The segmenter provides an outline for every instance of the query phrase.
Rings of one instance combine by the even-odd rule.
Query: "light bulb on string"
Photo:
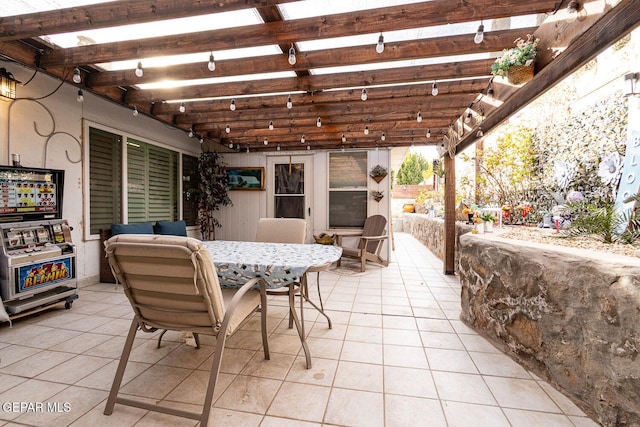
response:
[[[265,137],[263,143],[265,146],[268,145],[268,139],[269,138]]]
[[[361,99],[362,101],[366,101],[368,98],[368,96],[366,88],[363,88],[361,94]]]
[[[230,103],[230,107],[229,107],[231,111],[235,111],[236,109],[236,104],[234,99],[232,99]]]
[[[280,151],[281,149],[280,144],[278,144],[276,148],[277,151]]]
[[[181,102],[179,106],[179,111],[180,113],[184,113],[186,110],[186,108],[184,102]]]
[[[385,141],[386,139],[386,134],[384,131],[381,136],[381,141]]]
[[[289,109],[293,108],[292,107],[292,99],[290,95],[289,95],[287,100],[286,107]]]
[[[306,149],[309,151],[310,149],[310,145],[307,145]]]
[[[188,135],[191,138],[193,138],[195,134],[194,135],[194,131],[193,128],[190,128]]]
[[[295,65],[297,61],[296,56],[296,52],[294,47],[293,44],[292,44],[289,50],[288,61],[291,66]]]
[[[80,70],[77,66],[74,70],[74,74],[72,78],[73,82],[77,84],[80,84],[82,80],[81,77]]]
[[[203,137],[199,137],[199,143],[202,144],[203,144],[204,140],[204,139]]]
[[[439,92],[438,87],[436,82],[435,81],[432,85],[432,94],[433,96],[437,96]]]
[[[467,122],[467,124],[471,122],[472,114],[470,111],[466,114],[464,122],[465,121],[466,124]]]
[[[365,125],[364,130],[364,134],[367,135],[369,134],[369,126],[367,125]]]
[[[145,74],[144,73],[142,66],[142,62],[140,61],[139,61],[135,70],[135,74],[137,77],[141,77]]]
[[[133,112],[132,113],[134,117],[137,117],[139,114],[137,107],[134,104],[133,108]]]
[[[416,119],[418,123],[422,122],[423,118],[421,112],[422,111],[418,111]]]
[[[384,38],[382,34],[382,32],[379,36],[378,41],[376,45],[376,51],[379,55],[380,54],[384,52]]]
[[[302,144],[303,142],[303,145],[306,141],[305,135],[302,135],[301,139],[300,140]]]
[[[484,133],[481,127],[479,127],[477,133],[476,132],[476,137],[481,137],[485,134]]]
[[[426,136],[428,138],[430,138],[431,134],[430,129],[427,129]]]
[[[274,126],[273,121],[270,121],[268,127],[269,130],[273,130],[274,128]]]
[[[83,90],[81,89],[79,89],[77,93],[77,99],[76,97],[77,102],[82,103],[84,102]]]
[[[321,127],[322,126],[321,119],[319,116],[317,119],[316,125],[317,127]]]
[[[480,24],[474,37],[474,43],[478,44],[482,43],[482,42],[484,38],[484,26],[481,20],[481,24]]]
[[[233,142],[230,142],[228,146],[229,146],[230,149],[233,149],[234,145]]]
[[[342,134],[341,141],[341,142],[345,143],[343,142],[346,142],[346,138],[345,134]]]
[[[246,151],[246,153],[250,153],[250,149],[248,144],[247,146]]]
[[[209,58],[209,60],[207,66],[208,70],[213,72],[216,68],[213,52],[211,52]]]
[[[230,133],[231,129],[230,130],[230,126],[228,123],[225,128],[225,132],[228,134]]]

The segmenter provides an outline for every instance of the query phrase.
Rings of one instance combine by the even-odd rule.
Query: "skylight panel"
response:
[[[351,0],[347,1],[343,0],[326,0],[322,1],[314,0],[307,0],[296,2],[277,5],[285,19],[297,19],[357,11],[362,10],[368,10],[376,8],[395,6],[423,2],[423,0]]]
[[[47,36],[48,40],[57,45],[66,48],[78,46],[79,37],[87,38],[98,43],[104,43],[125,41],[205,31],[244,26],[263,23],[255,9],[244,9],[244,10],[225,12],[153,22],[114,27],[52,35]]]
[[[110,1],[98,0],[64,0],[63,2],[52,0],[3,0],[0,10],[0,16],[14,16],[47,11],[56,10],[64,8],[86,6],[101,3],[107,3]]]
[[[205,79],[174,81],[165,81],[135,85],[140,89],[163,89],[201,85],[228,83],[243,81],[254,81],[272,79],[291,77],[295,77],[297,75],[292,71],[285,72],[280,72],[257,74],[244,75],[221,77],[217,77]]]

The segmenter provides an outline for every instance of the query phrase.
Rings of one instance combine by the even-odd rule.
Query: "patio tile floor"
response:
[[[251,321],[227,342],[210,422],[216,426],[278,427],[333,426],[393,427],[416,426],[525,426],[597,426],[570,400],[513,361],[459,320],[460,288],[458,278],[442,274],[442,262],[408,234],[395,233],[395,247],[389,267],[368,266],[365,273],[357,272],[355,263],[321,273],[320,280],[325,306],[333,321],[333,328],[309,306],[305,310],[305,323],[314,366],[308,371],[297,335],[288,327],[286,298],[271,297],[268,309],[272,360],[263,361],[258,318]],[[194,421],[117,405],[111,417],[102,414],[132,314],[125,297],[113,284],[97,284],[83,287],[71,310],[53,309],[16,320],[12,329],[5,323],[0,328],[0,426],[193,426]],[[215,339],[202,336],[200,350],[181,344],[178,333],[166,333],[161,349],[156,349],[156,334],[138,334],[121,391],[164,404],[197,411],[202,402]],[[44,403],[44,410],[13,410],[11,402]],[[315,284],[312,280],[310,290],[314,299]]]

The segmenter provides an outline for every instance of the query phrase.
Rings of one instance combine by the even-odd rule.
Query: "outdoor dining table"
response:
[[[296,312],[295,303],[296,284],[300,284],[306,280],[304,276],[307,271],[317,271],[330,265],[341,257],[342,249],[336,246],[315,244],[301,244],[217,240],[203,242],[212,257],[222,288],[237,288],[251,279],[257,277],[264,278],[269,289],[288,287],[290,315],[293,319],[305,353],[307,368],[311,368],[311,358],[305,335],[304,328]],[[300,292],[307,292],[302,287]],[[328,318],[322,309],[322,314]]]

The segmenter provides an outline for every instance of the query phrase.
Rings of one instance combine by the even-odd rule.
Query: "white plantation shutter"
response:
[[[367,198],[368,194],[367,185],[368,176],[367,165],[367,154],[365,151],[329,153],[329,228],[352,228],[363,227],[367,214]]]
[[[122,194],[121,171],[121,136],[90,127],[89,134],[90,153],[89,158],[89,171],[90,229],[90,234],[98,234],[100,229],[110,229],[112,223],[121,223],[121,206]]]

